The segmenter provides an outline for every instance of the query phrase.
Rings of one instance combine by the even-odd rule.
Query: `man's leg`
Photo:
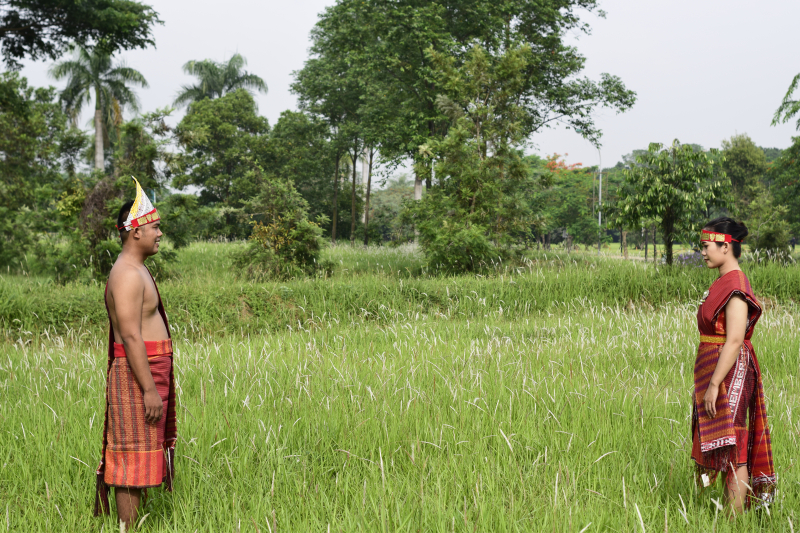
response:
[[[728,472],[726,479],[726,496],[727,502],[730,506],[734,514],[742,514],[744,511],[746,498],[748,494],[748,489],[746,484],[749,480],[747,465],[736,468],[735,472]]]
[[[141,495],[141,489],[137,488],[132,488],[116,487],[115,494],[117,512],[120,522],[125,524],[127,530],[129,530],[137,518]]]

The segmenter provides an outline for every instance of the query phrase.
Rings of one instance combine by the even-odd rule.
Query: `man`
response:
[[[105,423],[101,462],[97,472],[95,516],[109,513],[108,497],[109,487],[114,487],[117,511],[122,527],[127,528],[136,520],[143,489],[158,486],[165,482],[167,491],[172,491],[174,447],[177,438],[171,340],[166,315],[154,280],[144,263],[145,259],[157,253],[161,236],[159,215],[134,177],[136,187],[136,199],[123,205],[118,217],[117,225],[122,243],[122,251],[111,270],[106,288],[105,301],[110,321]]]

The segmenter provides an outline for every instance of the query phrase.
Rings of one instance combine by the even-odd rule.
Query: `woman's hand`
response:
[[[706,392],[704,396],[704,405],[706,412],[710,418],[714,419],[717,413],[716,408],[716,402],[719,392],[719,385],[714,385],[712,382],[708,387]]]

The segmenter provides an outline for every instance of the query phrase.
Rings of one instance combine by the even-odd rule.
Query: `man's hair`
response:
[[[117,227],[119,228],[120,238],[123,244],[126,242],[129,232],[123,226],[127,219],[129,215],[134,202],[135,201],[131,200],[124,203],[121,208],[118,215],[117,222]]]
[[[703,228],[717,233],[730,234],[732,238],[739,241],[730,243],[733,251],[734,257],[740,258],[741,254],[741,243],[749,233],[745,224],[738,222],[731,218],[727,217],[721,217],[708,222]],[[718,248],[722,243],[717,242]]]

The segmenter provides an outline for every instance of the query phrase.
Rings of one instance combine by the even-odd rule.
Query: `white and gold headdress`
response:
[[[123,229],[130,231],[135,228],[158,221],[160,218],[156,208],[152,204],[150,200],[135,177],[132,177],[136,185],[136,196],[128,216],[122,227],[117,227],[118,231]]]

